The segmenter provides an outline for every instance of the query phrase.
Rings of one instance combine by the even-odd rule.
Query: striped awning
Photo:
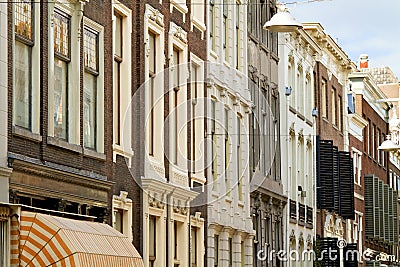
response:
[[[75,220],[58,217],[34,212],[22,211],[20,221],[19,266],[59,266],[102,267],[113,266],[117,267],[128,266],[136,267],[143,266],[141,257],[129,240],[129,239],[108,225],[99,223]]]

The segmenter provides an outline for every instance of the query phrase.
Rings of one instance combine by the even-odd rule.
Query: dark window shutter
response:
[[[354,191],[353,168],[353,162],[349,152],[345,152],[341,151],[339,154],[339,167],[340,173],[339,171],[340,191],[340,214],[344,219],[348,219],[355,220],[354,203]]]
[[[333,169],[333,142],[330,140],[320,140],[320,136],[317,136],[317,204],[319,209],[325,209],[330,211],[334,211],[334,198]]]
[[[359,253],[358,255],[357,243],[349,243],[343,248],[344,266],[345,267],[358,267],[358,259]]]
[[[375,224],[375,215],[376,199],[374,196],[374,189],[377,185],[377,179],[372,175],[366,175],[364,178],[364,189],[365,211],[365,232],[366,238],[375,238],[376,235],[377,237],[377,227]]]
[[[382,180],[379,180],[379,185],[378,187],[379,191],[378,195],[379,211],[378,215],[379,219],[379,239],[382,241],[384,241],[384,199],[384,192],[383,194],[384,188],[384,184]]]
[[[334,210],[338,215],[340,212],[340,189],[339,170],[339,161],[338,148],[335,146],[333,146],[333,185],[334,205]]]
[[[383,191],[383,200],[384,204],[383,209],[384,215],[383,213],[384,225],[384,241],[386,242],[390,242],[390,237],[389,230],[390,232],[389,223],[389,186],[386,184],[384,184]]]

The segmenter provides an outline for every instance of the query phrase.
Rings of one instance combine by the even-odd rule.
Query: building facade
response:
[[[250,95],[247,89],[247,76],[246,32],[247,6],[241,1],[233,2],[220,0],[208,2],[207,31],[208,46],[207,51],[207,99],[208,106],[207,135],[210,141],[207,150],[208,163],[207,179],[207,266],[252,266],[252,253],[253,233],[250,212],[250,188],[248,168],[249,141],[248,134],[250,103]]]
[[[337,257],[333,259],[323,254],[320,261],[323,266],[349,264],[348,259],[344,256],[347,249],[351,249],[354,245],[348,242],[349,237],[346,229],[354,218],[354,196],[353,163],[348,148],[348,126],[345,105],[346,89],[348,85],[347,76],[356,67],[333,39],[325,33],[323,27],[317,23],[304,23],[304,29],[323,50],[314,67],[315,94],[314,98],[318,113],[316,121],[316,165],[317,175],[316,184],[317,188],[316,193],[317,206],[316,223],[316,240],[315,249],[318,255],[325,248],[336,249]],[[340,240],[345,240],[350,245],[340,248]],[[350,262],[356,262],[358,259],[350,258]]]
[[[120,122],[126,127],[121,133],[130,132],[127,137],[121,136],[122,144],[118,144],[129,159],[132,147],[133,155],[130,170],[133,179],[128,176],[119,178],[118,185],[122,191],[131,192],[134,209],[132,220],[134,243],[143,256],[144,266],[204,266],[204,221],[199,210],[191,210],[191,202],[198,194],[193,187],[201,187],[206,183],[203,159],[199,155],[204,151],[204,119],[194,120],[193,116],[204,118],[204,105],[201,100],[204,96],[204,62],[206,58],[205,13],[205,1],[171,1],[167,2],[153,1],[144,1],[133,3],[126,0],[126,6],[133,8],[131,16],[122,16],[122,24],[129,28],[122,33],[132,34],[131,44],[122,46],[122,55],[127,55],[127,61],[132,63],[132,83],[130,84],[128,110],[133,115]],[[118,22],[121,12],[118,5],[113,5],[115,21]],[[115,94],[128,88],[115,82]],[[124,64],[125,57],[120,63],[114,63],[114,74],[118,75],[118,64]],[[121,74],[121,82],[127,78]],[[114,29],[118,31],[118,23]],[[121,102],[126,100],[120,97]]]
[[[280,34],[279,57],[279,79],[280,97],[281,147],[282,161],[288,161],[286,165],[281,166],[283,189],[288,197],[285,217],[286,225],[287,241],[285,248],[287,252],[295,251],[299,254],[294,254],[286,266],[304,266],[304,264],[312,264],[313,259],[302,256],[305,251],[313,249],[315,231],[316,199],[315,201],[316,191],[315,183],[316,173],[315,163],[316,155],[316,133],[314,95],[314,68],[315,60],[321,52],[319,47],[305,31],[301,30],[294,34]]]
[[[264,30],[263,26],[276,12],[276,1],[249,1],[247,14],[248,18],[247,26],[248,84],[251,93],[252,109],[250,116],[250,149],[249,162],[251,185],[251,212],[255,234],[253,248],[253,266],[280,266],[284,265],[276,256],[270,256],[272,250],[278,251],[284,248],[287,237],[284,218],[287,198],[283,189],[281,173],[280,120],[280,100],[282,96],[278,87],[278,34]]]

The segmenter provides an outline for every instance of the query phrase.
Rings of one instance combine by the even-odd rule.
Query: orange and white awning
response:
[[[123,266],[142,267],[143,263],[140,255],[135,248],[127,238],[109,225],[92,222],[74,220],[38,213],[25,211],[21,211],[19,240],[19,266],[36,266],[89,267],[121,267]]]

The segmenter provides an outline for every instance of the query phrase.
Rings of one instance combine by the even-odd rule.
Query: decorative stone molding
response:
[[[295,136],[295,122],[292,122],[289,128],[289,136]]]
[[[304,247],[304,240],[303,233],[302,231],[299,235],[299,239],[298,246],[299,249],[303,247]]]
[[[291,245],[295,245],[296,243],[296,239],[295,232],[292,228],[292,230],[289,236],[289,242]]]
[[[184,215],[187,215],[188,211],[188,207],[189,203],[186,203],[186,204],[182,206],[181,201],[182,200],[174,200],[173,203],[173,211],[176,213]]]
[[[152,196],[150,192],[148,198],[148,203],[150,207],[152,207],[160,209],[164,209],[165,205],[165,195],[163,194],[159,197],[157,193],[153,193],[153,195]]]
[[[310,250],[313,249],[313,243],[312,238],[310,234],[309,233],[306,240],[307,248],[308,249]]]
[[[189,43],[188,42],[187,37],[187,33],[182,28],[178,26],[174,23],[171,23],[171,25],[170,34],[171,34],[185,44]]]
[[[0,205],[0,221],[4,221],[8,220],[8,219],[11,215],[11,211],[10,207],[2,205]]]
[[[145,6],[147,7],[145,17],[155,22],[155,23],[161,27],[164,27],[164,18],[160,11],[159,10],[154,8],[150,5]]]
[[[304,142],[304,138],[303,129],[300,129],[299,133],[298,134],[298,139],[299,145]]]

